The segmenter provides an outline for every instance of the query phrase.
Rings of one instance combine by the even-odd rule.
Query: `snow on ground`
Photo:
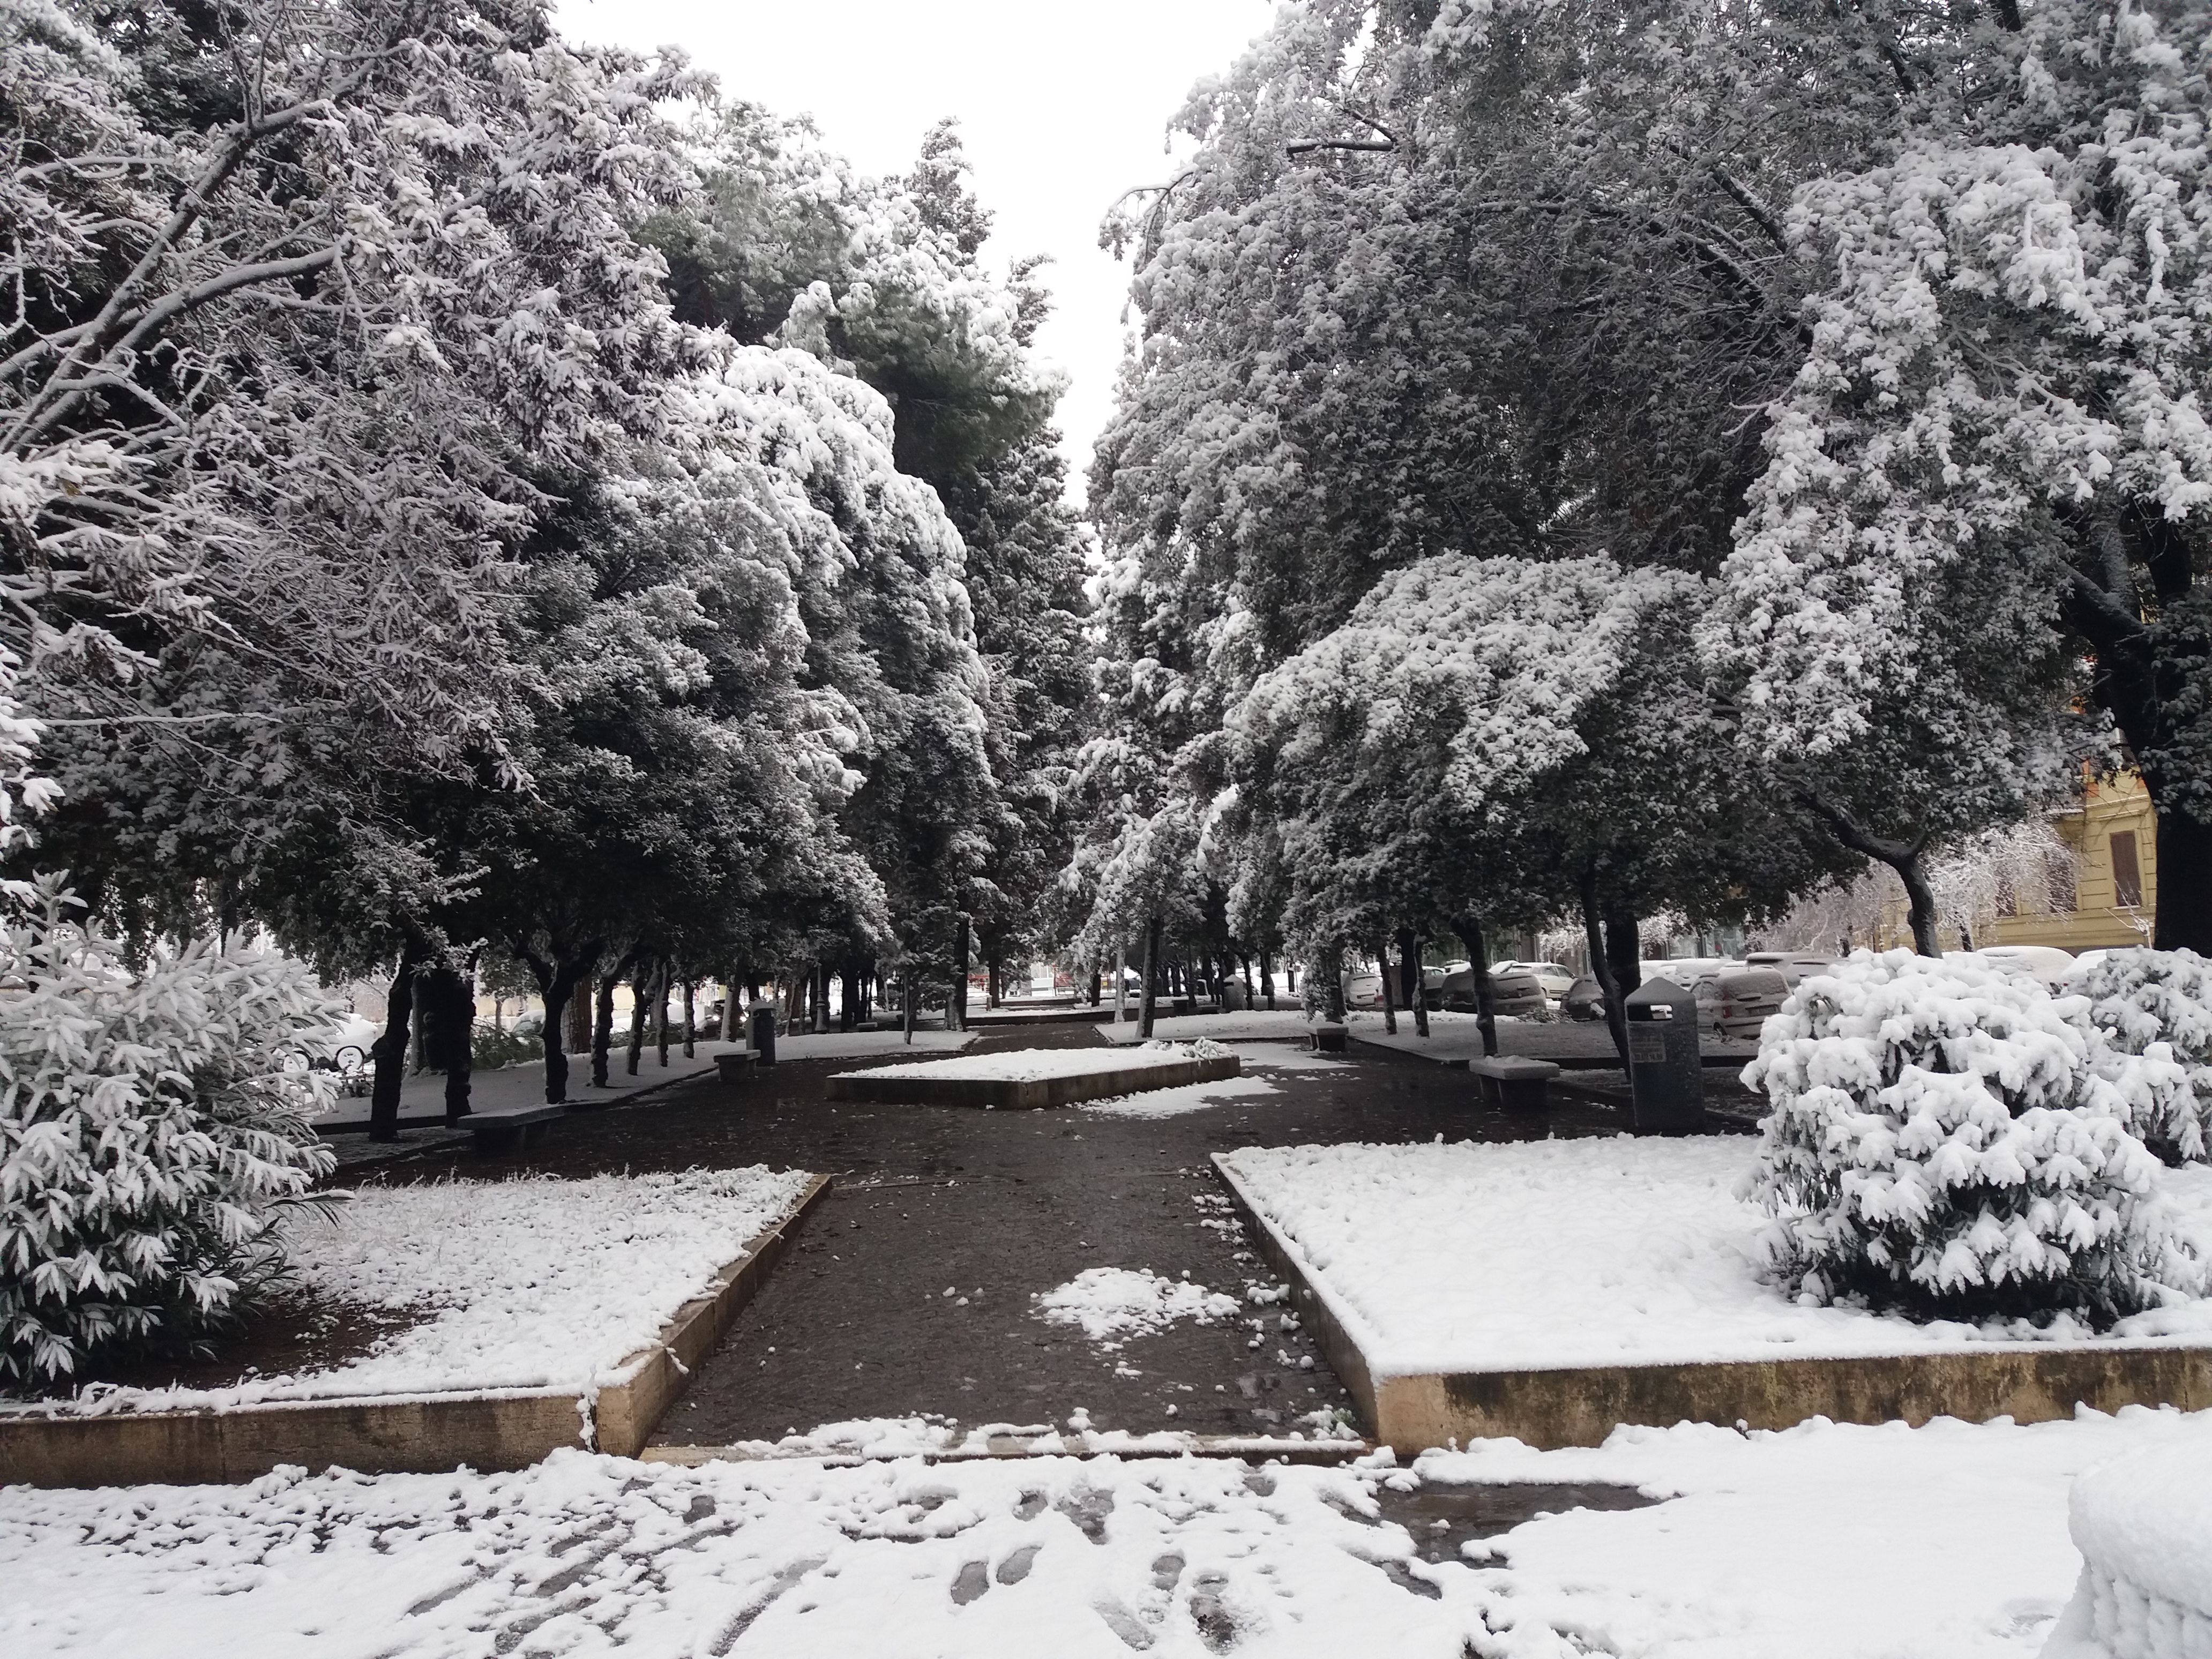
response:
[[[1294,1008],[1182,1016],[1155,1017],[1153,1039],[1186,1041],[1205,1036],[1223,1042],[1251,1040],[1304,1042],[1310,1028],[1319,1021]],[[1124,1045],[1141,1042],[1133,1000],[1127,1021],[1103,1023],[1095,1029],[1109,1042]]]
[[[1152,1333],[1187,1316],[1204,1324],[1237,1314],[1241,1306],[1237,1299],[1187,1279],[1169,1279],[1146,1269],[1100,1267],[1085,1270],[1069,1281],[1034,1298],[1039,1316],[1050,1323],[1079,1325],[1090,1340],[1109,1351],[1121,1348],[1129,1336]]]
[[[1294,1242],[1373,1368],[1382,1375],[1897,1352],[2010,1340],[2212,1340],[2212,1299],[2135,1316],[2102,1339],[2071,1324],[2039,1334],[2018,1326],[1924,1325],[1843,1307],[1800,1307],[1757,1279],[1752,1267],[1753,1241],[1767,1218],[1731,1194],[1757,1143],[1736,1136],[1665,1140],[1617,1137],[1492,1145],[1352,1146],[1241,1150],[1223,1159],[1261,1212]],[[2212,1168],[2165,1171],[2162,1187],[2206,1253],[2212,1253]]]
[[[1310,1054],[1278,1042],[1226,1044],[1240,1057],[1242,1073],[1238,1077],[1077,1103],[1073,1109],[1113,1117],[1146,1119],[1168,1117],[1247,1100],[1279,1095],[1283,1091],[1262,1074],[1270,1072],[1304,1072],[1346,1069],[1347,1062],[1333,1057]]]
[[[1125,1048],[1044,1048],[1014,1050],[938,1060],[895,1064],[852,1074],[872,1077],[905,1076],[938,1079],[1027,1081],[1184,1063],[1194,1058],[1229,1052],[1218,1045],[1157,1042],[1133,1051]]]
[[[289,1224],[301,1280],[323,1297],[384,1313],[421,1315],[419,1322],[385,1336],[368,1354],[319,1372],[262,1377],[222,1390],[94,1389],[50,1407],[77,1412],[228,1407],[264,1401],[509,1388],[592,1389],[617,1380],[622,1361],[653,1340],[662,1324],[795,1201],[811,1176],[755,1168],[563,1181],[538,1177],[359,1190],[329,1221],[306,1212]]]
[[[2212,1415],[2136,1409],[2049,1425],[1827,1425],[1746,1436],[1705,1425],[1618,1431],[1605,1447],[1540,1453],[1507,1441],[1423,1458],[1413,1470],[1249,1467],[1237,1461],[1037,1458],[930,1465],[912,1458],[832,1468],[808,1460],[668,1467],[565,1452],[519,1474],[361,1476],[286,1470],[250,1486],[0,1492],[0,1652],[45,1655],[159,1653],[166,1659],[454,1659],[488,1653],[704,1655],[1027,1659],[1042,1650],[1077,1659],[1198,1659],[1226,1650],[1244,1658],[1559,1659],[1599,1652],[1639,1659],[2033,1659],[2080,1568],[2066,1528],[2071,1478],[2119,1454],[2212,1448]],[[1529,1521],[1457,1559],[1421,1560],[1413,1535],[1376,1511],[1392,1489],[1444,1481],[1624,1482],[1670,1500],[1632,1511],[1568,1510]]]

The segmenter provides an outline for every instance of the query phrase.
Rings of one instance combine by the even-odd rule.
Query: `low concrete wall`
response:
[[[1240,1059],[1232,1054],[1028,1080],[948,1078],[860,1073],[835,1075],[827,1080],[827,1098],[864,1103],[1017,1109],[1039,1109],[1227,1079],[1239,1075]]]
[[[1978,1422],[2005,1415],[2024,1423],[2072,1417],[2077,1403],[2110,1413],[2126,1404],[2172,1404],[2187,1411],[2212,1407],[2212,1349],[2116,1346],[2034,1346],[1886,1356],[1490,1371],[1377,1377],[1349,1329],[1351,1319],[1310,1276],[1302,1254],[1258,1210],[1217,1154],[1215,1167],[1261,1254],[1291,1287],[1294,1302],[1378,1442],[1403,1454],[1485,1437],[1510,1437],[1540,1448],[1599,1444],[1621,1423],[1667,1427],[1685,1420],[1763,1429],[1784,1429],[1816,1416],[1854,1423],[1924,1422],[1940,1415]]]
[[[0,1414],[0,1484],[78,1487],[148,1483],[196,1484],[251,1480],[284,1463],[319,1469],[335,1465],[368,1474],[524,1468],[561,1447],[581,1444],[587,1420],[599,1449],[629,1456],[641,1449],[664,1413],[765,1279],[801,1220],[829,1188],[830,1177],[817,1176],[789,1210],[666,1324],[654,1346],[629,1358],[620,1382],[602,1389],[590,1404],[571,1389],[522,1389],[263,1404],[227,1410],[52,1417],[26,1411]]]

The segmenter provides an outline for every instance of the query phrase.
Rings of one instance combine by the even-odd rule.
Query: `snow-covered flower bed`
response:
[[[2167,1043],[2136,1030],[2140,1053],[2113,1046],[2081,997],[2056,998],[2027,976],[1900,951],[1858,957],[1802,984],[1762,1030],[1760,1052],[1743,1076],[1771,1100],[1756,1177],[1746,1188],[1776,1217],[1761,1245],[1765,1264],[1788,1292],[1813,1301],[1864,1300],[1932,1317],[2041,1316],[2064,1312],[2100,1324],[2203,1294],[2205,1254],[2189,1249],[2152,1193],[2160,1164],[2142,1139],[2195,1133],[2197,1106],[2189,1076]]]
[[[980,1080],[1026,1082],[1184,1063],[1194,1060],[1226,1056],[1235,1052],[1218,1042],[1202,1039],[1181,1042],[1155,1041],[1135,1047],[1027,1049],[890,1065],[850,1074],[878,1078],[903,1076],[948,1080]]]
[[[321,1370],[260,1377],[219,1390],[86,1389],[67,1401],[40,1401],[28,1410],[82,1412],[232,1407],[259,1402],[505,1389],[595,1389],[617,1380],[622,1362],[652,1342],[663,1324],[799,1199],[811,1176],[759,1167],[567,1181],[535,1177],[361,1190],[328,1221],[305,1213],[286,1223],[301,1282],[321,1299],[412,1321],[382,1338],[368,1354]]]
[[[1158,1331],[1182,1318],[1194,1318],[1203,1324],[1237,1314],[1242,1304],[1233,1297],[1213,1291],[1188,1279],[1170,1279],[1144,1269],[1102,1267],[1085,1270],[1071,1280],[1035,1297],[1038,1313],[1048,1322],[1080,1326],[1088,1340],[1110,1351],[1121,1347],[1128,1337]]]
[[[2021,1321],[1921,1322],[1850,1306],[1808,1305],[1761,1277],[1759,1239],[1770,1218],[1735,1191],[1758,1147],[1747,1138],[1640,1139],[1617,1137],[1522,1143],[1314,1146],[1236,1151],[1222,1160],[1256,1207],[1291,1243],[1377,1375],[1900,1353],[1987,1344],[2065,1340],[2173,1343],[2212,1340],[2212,1301],[2192,1301],[2123,1320],[2103,1337],[2064,1317],[2039,1329]],[[2154,1170],[2154,1190],[2172,1207],[2179,1232],[2212,1252],[2212,1168]]]
[[[2128,1452],[2182,1455],[2212,1445],[2212,1414],[2130,1410],[2041,1425],[1808,1425],[1749,1436],[1709,1425],[1617,1431],[1604,1447],[1545,1452],[1501,1441],[1396,1468],[1386,1455],[1361,1468],[1252,1467],[1237,1460],[1041,1457],[928,1465],[910,1457],[838,1468],[811,1459],[672,1467],[564,1451],[516,1474],[362,1476],[284,1470],[249,1486],[9,1492],[0,1511],[0,1650],[12,1654],[429,1659],[480,1653],[962,1656],[973,1659],[1232,1653],[1249,1658],[1570,1659],[1598,1652],[1636,1659],[2035,1659],[2080,1566],[2067,1530],[2067,1490],[2081,1472]],[[1497,1537],[1469,1540],[1397,1505],[1503,1482],[1620,1483],[1665,1502],[1613,1512],[1559,1504]]]

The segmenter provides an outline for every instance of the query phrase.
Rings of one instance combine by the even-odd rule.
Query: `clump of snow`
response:
[[[2212,1650],[2212,1445],[2134,1452],[2090,1471],[2075,1483],[2069,1503],[2069,1529],[2084,1562],[2075,1595],[2045,1651],[2045,1659],[2193,1659]]]
[[[910,1077],[938,1079],[1028,1081],[1181,1064],[1200,1056],[1192,1051],[1200,1046],[1153,1043],[1139,1048],[1060,1048],[1024,1049],[933,1060],[892,1064],[839,1076]],[[1203,1046],[1213,1054],[1224,1054],[1232,1051],[1211,1043]]]
[[[1861,1299],[1924,1317],[2044,1318],[2063,1313],[2100,1324],[2202,1293],[2203,1261],[2184,1246],[2152,1193],[2160,1164],[2129,1126],[2187,1091],[2183,1072],[2160,1044],[2140,1057],[2112,1053],[2038,984],[1978,965],[1897,951],[1860,954],[1830,974],[1806,979],[1763,1030],[1760,1052],[1742,1075],[1771,1099],[1757,1171],[1744,1188],[1775,1217],[1760,1245],[1764,1267],[1789,1293],[1817,1303]]]
[[[1306,1276],[1378,1376],[1957,1351],[1994,1343],[2212,1341],[2212,1301],[2195,1300],[2130,1317],[2100,1336],[2081,1321],[1919,1322],[1853,1305],[1806,1305],[1762,1278],[1757,1264],[1765,1213],[1735,1194],[1757,1146],[1738,1136],[1658,1139],[1613,1136],[1539,1142],[1246,1148],[1217,1161],[1304,1267]],[[2212,1249],[2212,1168],[2155,1171],[2157,1192],[2198,1249]]]
[[[2106,951],[2097,960],[2075,969],[2067,988],[2087,1003],[2080,1017],[2118,1054],[2169,1059],[2183,1069],[2187,1088],[2165,1090],[2142,1098],[2135,1120],[2136,1131],[2156,1153],[2170,1161],[2204,1159],[2212,1143],[2212,966],[2193,951],[2127,949]]]
[[[1034,1298],[1039,1315],[1050,1323],[1080,1325],[1088,1339],[1110,1352],[1121,1348],[1130,1336],[1156,1332],[1183,1317],[1206,1323],[1238,1313],[1238,1300],[1186,1279],[1170,1279],[1146,1270],[1103,1267],[1085,1270],[1072,1280]]]
[[[1158,1038],[1145,1042],[1138,1053],[1176,1059],[1200,1059],[1227,1057],[1237,1052],[1225,1044],[1202,1036],[1188,1042]]]
[[[536,1176],[360,1190],[329,1219],[303,1214],[286,1224],[294,1263],[303,1283],[325,1299],[418,1319],[380,1340],[369,1353],[323,1370],[257,1378],[222,1390],[91,1389],[35,1408],[88,1412],[222,1407],[258,1402],[493,1389],[593,1389],[620,1379],[622,1363],[653,1341],[663,1324],[796,1202],[811,1176],[758,1168],[561,1180]]]

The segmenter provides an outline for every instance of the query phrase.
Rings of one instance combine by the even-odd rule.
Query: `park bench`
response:
[[[562,1105],[550,1104],[518,1111],[473,1114],[461,1121],[473,1135],[476,1152],[482,1153],[495,1153],[535,1146],[543,1139],[550,1123],[563,1115],[566,1109]]]
[[[1334,1024],[1323,1024],[1312,1028],[1309,1035],[1311,1053],[1339,1053],[1346,1051],[1347,1030],[1345,1025]]]
[[[1480,1080],[1480,1089],[1485,1103],[1513,1112],[1543,1111],[1547,1106],[1547,1083],[1562,1069],[1553,1062],[1516,1054],[1469,1059],[1466,1068]]]
[[[749,1048],[739,1051],[722,1053],[715,1057],[719,1081],[725,1084],[735,1084],[747,1081],[754,1076],[758,1055],[755,1050]]]

